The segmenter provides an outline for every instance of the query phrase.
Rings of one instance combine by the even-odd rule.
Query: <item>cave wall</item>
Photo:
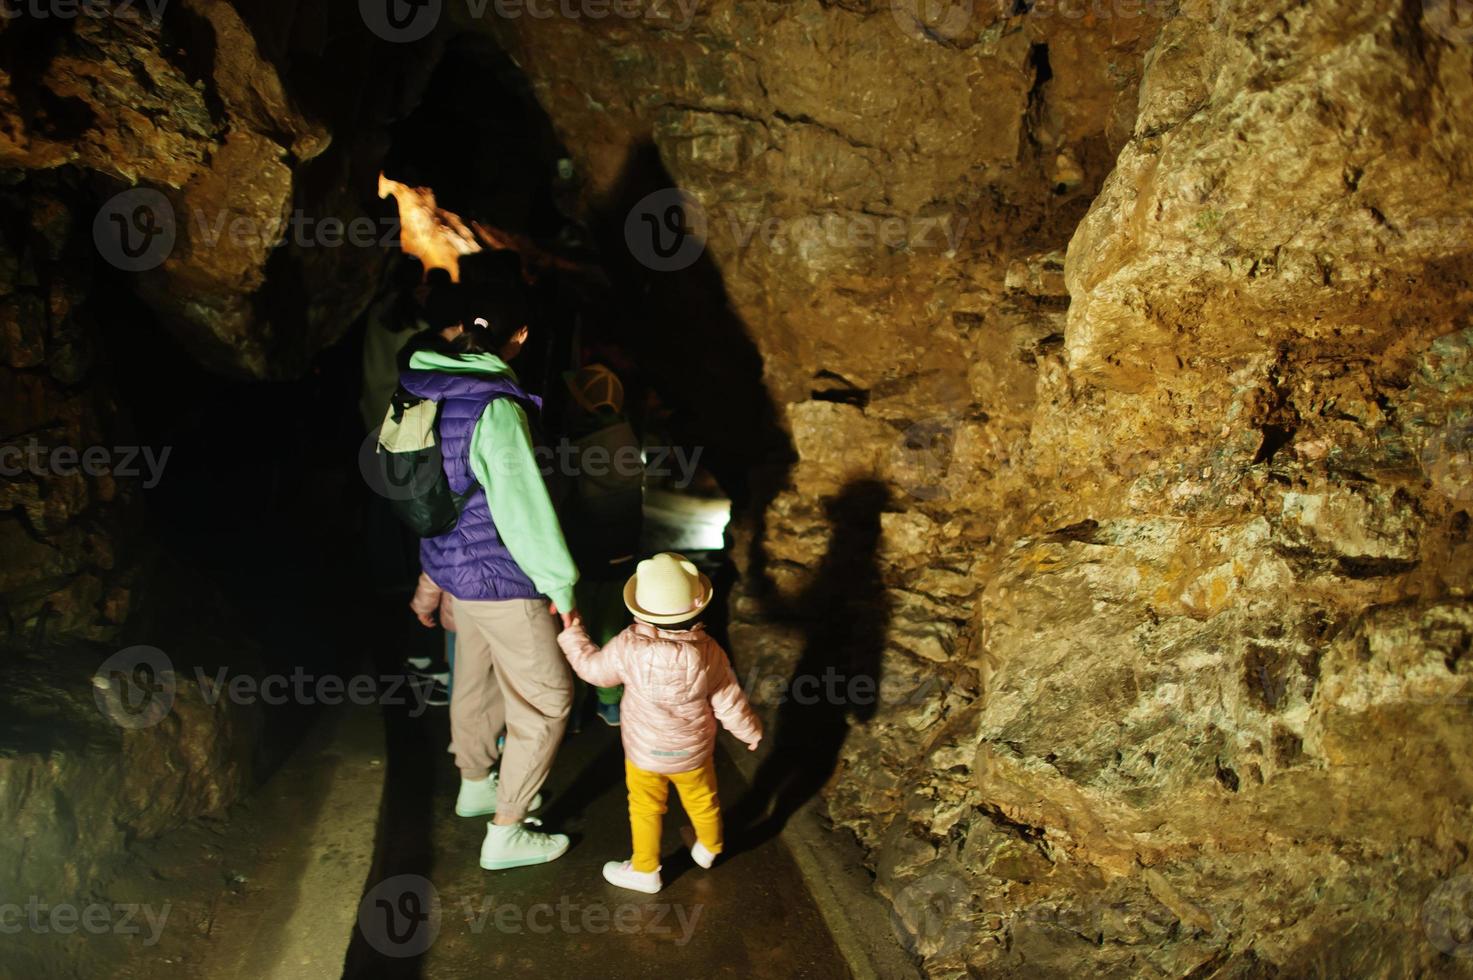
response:
[[[738,525],[731,636],[744,679],[811,669],[827,656],[881,676],[881,704],[842,713],[851,728],[825,799],[830,818],[864,842],[899,930],[933,976],[1412,975],[1457,972],[1470,794],[1467,674],[1470,464],[1470,39],[1439,2],[975,3],[918,27],[914,5],[727,2],[635,5],[637,16],[476,19],[449,3],[440,33],[489,32],[519,65],[576,163],[586,211],[616,280],[636,281],[642,352],[730,459],[764,472]],[[0,26],[0,44],[45,52],[4,80],[0,162],[68,179],[59,207],[84,214],[134,182],[161,190],[182,214],[242,214],[273,228],[299,207],[344,218],[373,212],[364,195],[392,122],[411,107],[441,41],[388,45],[324,6],[180,0],[161,25],[79,22],[34,38]],[[290,373],[344,329],[371,286],[374,255],[350,248],[203,248],[187,221],[168,260],[128,284],[212,368],[258,376]],[[64,304],[16,271],[7,294],[8,383],[54,400],[106,394],[56,375]],[[623,237],[629,205],[668,184],[691,194],[707,219],[705,254],[687,270],[642,268]],[[11,507],[54,508],[49,484]]]
[[[881,586],[863,597],[883,633],[872,665],[889,694],[872,713],[856,710],[826,808],[867,845],[900,929],[934,975],[1417,975],[1462,967],[1453,898],[1467,875],[1469,497],[1470,49],[1445,7],[1415,3],[1187,3],[1095,7],[1083,18],[1058,5],[984,6],[919,36],[901,6],[733,3],[604,21],[526,18],[463,27],[493,30],[523,68],[586,177],[588,205],[617,243],[630,196],[619,191],[644,144],[705,213],[708,258],[762,361],[763,382],[795,459],[738,531],[746,576],[733,601],[732,639],[747,678],[813,668],[815,636],[839,646],[873,639],[812,624],[857,610],[814,576],[843,574],[833,557],[875,561]],[[743,240],[753,221],[888,219],[956,234],[943,248],[818,234]],[[885,489],[879,513],[846,518],[845,502],[874,480]],[[854,555],[855,521],[879,517],[875,555]]]
[[[113,637],[135,603],[145,552],[139,485],[153,475],[140,466],[127,403],[120,402],[108,345],[146,345],[155,323],[167,329],[205,372],[255,380],[301,377],[315,354],[344,335],[375,290],[388,243],[397,238],[394,205],[377,198],[377,177],[392,123],[413,108],[434,64],[433,54],[388,44],[326,5],[299,6],[290,0],[235,5],[221,0],[180,0],[166,4],[88,5],[82,15],[34,16],[28,12],[0,19],[0,219],[0,325],[6,402],[0,424],[4,446],[44,447],[43,465],[8,466],[0,485],[0,537],[6,557],[0,592],[11,634],[33,642],[49,632],[98,639]],[[105,448],[107,460],[58,468],[45,461],[58,448],[79,454]]]
[[[13,173],[0,192],[0,381],[5,394],[0,414],[6,452],[0,487],[0,602],[5,640],[41,645],[49,635],[70,633],[103,639],[125,620],[132,606],[133,568],[118,555],[129,547],[128,529],[137,524],[139,481],[116,474],[115,469],[135,469],[113,452],[115,446],[137,444],[118,410],[116,394],[98,362],[103,359],[100,328],[88,304],[96,271],[88,228],[71,207],[78,188],[63,175]],[[87,447],[103,448],[108,466],[88,465]],[[60,445],[77,450],[72,457],[52,455]]]

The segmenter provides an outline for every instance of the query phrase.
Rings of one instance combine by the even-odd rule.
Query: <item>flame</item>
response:
[[[584,275],[600,275],[595,268],[576,260],[562,257],[541,247],[528,235],[498,228],[473,220],[468,222],[452,212],[439,208],[432,189],[413,187],[391,179],[381,173],[379,179],[379,198],[395,197],[400,216],[400,243],[403,251],[420,259],[426,269],[445,268],[454,282],[460,282],[460,257],[486,251],[514,251],[522,257],[522,277],[529,283],[536,282],[540,274],[549,269],[567,270]]]
[[[388,178],[381,173],[379,179],[379,195],[381,199],[393,196],[399,209],[401,245],[403,251],[420,259],[426,269],[443,268],[449,272],[452,280],[458,282],[460,278],[459,261],[461,256],[483,251],[477,236],[457,214],[438,208],[432,189],[416,188]]]

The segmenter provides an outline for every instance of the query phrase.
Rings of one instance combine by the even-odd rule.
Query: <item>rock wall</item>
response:
[[[95,201],[137,180],[161,190],[179,214],[240,214],[273,229],[299,206],[368,215],[362,189],[446,34],[488,32],[521,67],[577,167],[584,204],[645,359],[747,489],[730,635],[744,678],[779,680],[759,698],[778,723],[829,725],[838,767],[824,793],[830,817],[865,843],[899,931],[933,976],[1404,976],[1467,973],[1469,762],[1469,501],[1473,496],[1469,165],[1473,35],[1443,0],[913,3],[620,3],[602,16],[471,16],[472,6],[447,3],[439,34],[419,45],[383,43],[318,6],[187,1],[157,27],[83,23],[43,37],[48,58],[6,80],[0,161],[101,181]],[[131,284],[209,365],[263,376],[298,369],[363,297],[356,250],[200,246],[196,222],[162,264]],[[704,228],[697,254],[671,264],[649,250],[639,215],[663,221],[676,186]],[[782,678],[831,672],[878,682],[878,697],[848,685],[805,713]],[[17,385],[40,385],[35,309],[6,328]],[[16,280],[11,305],[46,302],[56,328],[56,291]]]
[[[100,367],[100,329],[87,303],[95,272],[86,234],[71,206],[76,189],[71,182],[52,175],[13,175],[0,194],[4,230],[0,235],[0,379],[6,393],[0,413],[5,445],[0,484],[0,599],[7,641],[43,642],[47,632],[79,632],[101,638],[123,621],[132,605],[131,569],[117,558],[136,513],[138,481],[118,476],[114,447],[135,442],[118,416],[116,400]],[[85,456],[88,447],[99,447],[108,458],[102,462]],[[56,447],[71,447],[72,455],[55,456]]]
[[[901,932],[934,976],[1410,976],[1466,970],[1468,761],[1470,410],[1470,39],[1445,4],[1352,2],[1185,3],[1177,5],[981,5],[940,11],[922,31],[906,6],[729,3],[598,21],[522,18],[488,25],[523,67],[586,177],[589,207],[622,246],[629,173],[646,145],[705,222],[705,255],[762,363],[764,385],[793,456],[741,528],[744,581],[733,602],[733,643],[751,678],[831,668],[879,676],[879,705],[848,695],[841,763],[825,794],[830,816],[866,843]],[[687,271],[648,277],[678,294]],[[721,376],[696,360],[691,385]]]
[[[378,201],[376,179],[392,122],[414,105],[432,64],[386,44],[361,27],[344,30],[332,11],[282,1],[236,6],[221,0],[181,0],[164,4],[73,5],[50,15],[43,3],[0,19],[0,211],[0,371],[7,393],[0,430],[6,455],[0,493],[0,539],[7,556],[0,591],[12,633],[44,626],[100,639],[111,634],[129,611],[138,564],[138,484],[148,477],[129,432],[128,407],[117,402],[106,346],[139,343],[135,320],[157,320],[182,342],[204,370],[252,378],[298,377],[318,350],[342,337],[375,289],[387,242],[396,238],[392,203]],[[40,452],[17,463],[10,450],[34,447]],[[357,75],[362,84],[342,86],[340,79]],[[106,453],[81,465],[87,451]],[[57,467],[55,452],[73,455]]]

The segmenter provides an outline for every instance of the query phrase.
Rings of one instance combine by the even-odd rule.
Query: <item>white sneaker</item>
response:
[[[663,887],[659,868],[649,872],[640,872],[633,869],[630,861],[610,861],[603,866],[603,876],[606,881],[618,887],[650,894],[658,893]]]
[[[462,778],[455,809],[457,815],[463,817],[473,817],[493,814],[497,807],[499,780],[499,774],[493,772],[486,780],[473,781]],[[529,807],[529,811],[539,809],[544,801],[539,791],[534,797]]]
[[[521,824],[504,826],[490,823],[480,851],[480,867],[486,870],[500,870],[551,862],[566,852],[570,842],[566,835],[545,833],[529,828],[541,825],[537,818],[528,818]]]
[[[712,866],[718,855],[712,852],[696,838],[693,827],[681,827],[681,835],[690,848],[689,852],[694,862],[704,869],[708,869]]]
[[[703,844],[698,841],[691,848],[690,853],[693,860],[696,864],[705,869],[710,869],[716,859],[717,855],[713,853]]]

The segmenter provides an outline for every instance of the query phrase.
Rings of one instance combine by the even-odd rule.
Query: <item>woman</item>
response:
[[[451,595],[458,634],[451,714],[452,748],[463,779],[455,811],[464,817],[494,814],[481,849],[480,865],[488,871],[543,863],[563,855],[569,838],[533,830],[524,823],[527,811],[534,808],[561,739],[571,704],[572,680],[556,643],[557,628],[547,605],[568,626],[577,621],[572,590],[578,577],[536,460],[529,421],[541,403],[522,389],[510,365],[528,338],[527,314],[514,293],[466,290],[462,331],[449,340],[437,336],[411,356],[400,383],[410,393],[440,403],[438,426],[445,468],[452,490],[467,497],[458,524],[450,533],[421,541],[421,566],[432,581]],[[504,750],[498,753],[496,739],[504,722],[507,732]]]

